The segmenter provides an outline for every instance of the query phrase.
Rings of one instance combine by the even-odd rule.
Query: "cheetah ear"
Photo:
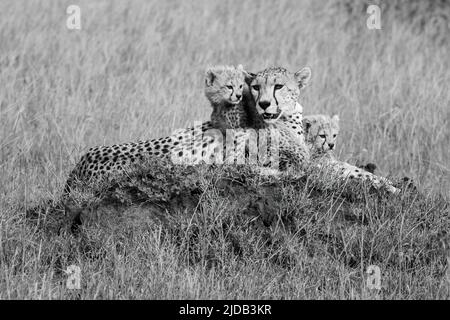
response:
[[[336,115],[333,116],[331,120],[333,122],[338,125],[339,123],[339,119],[340,121],[339,117],[340,116],[336,114]]]
[[[313,120],[312,120],[308,118],[303,118],[302,121],[303,127],[306,132],[308,132],[312,125]]]
[[[311,78],[311,69],[308,67],[304,67],[304,68],[294,74],[294,76],[297,82],[300,89],[304,88],[309,82]]]
[[[245,82],[246,82],[248,86],[250,86],[252,81],[253,81],[256,76],[256,74],[243,70],[242,70],[244,74],[245,78]]]
[[[207,86],[211,86],[214,82],[214,81],[217,77],[213,70],[212,69],[208,69],[205,74],[205,85]]]
[[[331,118],[331,124],[333,128],[334,126],[334,129],[337,135],[337,133],[338,133],[340,129],[339,122],[339,117],[337,114],[335,115]]]

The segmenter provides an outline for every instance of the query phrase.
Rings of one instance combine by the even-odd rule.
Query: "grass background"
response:
[[[424,12],[415,15],[409,12],[410,5],[401,0],[399,9],[387,8],[382,13],[382,30],[369,30],[366,26],[367,13],[353,1],[236,1],[76,1],[0,1],[0,237],[2,241],[0,287],[0,298],[67,298],[74,294],[65,289],[64,277],[57,274],[52,256],[57,252],[68,252],[77,240],[67,235],[49,239],[24,221],[24,208],[45,199],[58,199],[68,173],[84,151],[90,146],[146,139],[169,134],[175,129],[208,119],[211,111],[203,94],[203,72],[208,65],[242,63],[247,70],[256,71],[272,65],[281,65],[294,72],[307,64],[313,71],[312,83],[304,92],[302,103],[306,113],[338,113],[342,121],[338,147],[339,158],[351,161],[376,162],[379,174],[411,177],[425,195],[450,195],[450,90],[448,21],[444,10],[439,19],[423,19]],[[100,261],[87,262],[82,254],[74,258],[84,269],[85,279],[90,279],[83,291],[81,298],[161,297],[198,298],[235,297],[239,298],[302,297],[356,298],[371,296],[363,287],[365,274],[360,270],[339,273],[340,263],[332,266],[337,275],[356,276],[355,282],[346,282],[338,276],[334,287],[324,291],[313,290],[316,277],[312,271],[331,261],[304,260],[305,269],[292,271],[285,283],[306,283],[302,290],[283,285],[274,290],[279,274],[276,268],[264,260],[254,264],[231,261],[226,273],[205,273],[201,266],[187,266],[177,262],[177,246],[158,245],[158,231],[150,229],[125,238],[123,231],[114,230],[124,239],[107,238],[101,245],[111,249]],[[423,297],[443,297],[438,279],[433,277],[427,285],[416,285],[409,294],[403,286],[394,285],[388,296],[400,298]],[[66,7],[72,4],[80,5],[82,30],[66,29]],[[135,249],[133,262],[117,256],[111,248],[122,240]],[[152,258],[143,262],[137,258],[146,251]],[[311,283],[301,278],[309,269]],[[392,271],[392,279],[398,279],[399,275],[398,271]],[[440,209],[440,215],[449,213],[445,206]],[[41,255],[46,250],[46,262]]]

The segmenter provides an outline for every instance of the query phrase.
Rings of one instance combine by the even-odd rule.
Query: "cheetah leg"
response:
[[[327,169],[331,169],[332,173],[336,174],[338,178],[345,180],[350,179],[365,181],[369,181],[376,189],[384,189],[390,193],[395,194],[400,193],[400,189],[394,187],[391,181],[383,177],[377,176],[371,173],[363,171],[359,168],[344,162],[334,160],[332,161],[328,161],[324,164],[325,163],[320,163],[316,166],[321,167],[326,167]]]
[[[259,170],[259,174],[263,176],[272,176],[277,177],[281,175],[282,174],[280,170],[269,168],[264,167],[260,167]]]

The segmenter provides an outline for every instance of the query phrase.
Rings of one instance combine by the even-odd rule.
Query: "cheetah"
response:
[[[222,135],[224,130],[230,129],[243,128],[242,135],[245,142],[245,137],[251,130],[245,132],[245,128],[263,128],[262,132],[272,133],[281,140],[273,139],[270,143],[270,153],[275,156],[279,150],[281,163],[304,167],[309,163],[310,152],[306,145],[303,129],[302,118],[303,108],[298,102],[300,90],[306,86],[311,76],[310,68],[305,68],[294,74],[289,73],[286,69],[277,67],[269,68],[255,74],[246,73],[241,66],[236,67],[218,67],[209,69],[205,76],[205,93],[213,108],[211,119],[194,128],[182,129],[170,136],[156,139],[109,146],[100,146],[92,148],[84,155],[69,176],[66,184],[65,193],[70,192],[74,181],[90,181],[104,177],[113,172],[123,172],[128,165],[141,161],[148,157],[157,157],[174,161],[178,158],[185,159],[188,152],[188,158],[203,159],[215,159],[216,155],[221,153],[223,146]],[[343,170],[344,164],[338,170]],[[340,163],[336,161],[335,166]]]
[[[210,120],[186,129],[178,130],[169,136],[149,140],[104,146],[97,146],[89,149],[87,153],[83,155],[70,174],[63,193],[68,194],[77,181],[85,183],[101,179],[111,174],[124,172],[129,165],[141,162],[149,158],[158,158],[178,163],[180,159],[184,160],[188,159],[192,165],[206,159],[214,159],[217,153],[221,152],[223,146],[221,138],[222,132],[227,129],[242,128],[254,125],[256,117],[249,108],[251,97],[246,81],[250,76],[241,65],[237,67],[227,66],[218,66],[209,68],[205,75],[205,93],[213,108]]]
[[[293,74],[289,72],[284,68],[278,67],[270,67],[253,75],[252,80],[249,85],[250,89],[255,105],[257,114],[263,119],[266,130],[271,133],[270,136],[278,136],[277,141],[272,141],[270,145],[271,152],[279,155],[279,166],[281,170],[285,170],[289,166],[295,166],[301,171],[310,160],[310,152],[306,145],[302,122],[303,116],[303,107],[299,104],[300,90],[307,86],[311,77],[311,69],[306,67]]]
[[[278,130],[281,136],[280,145],[280,161],[289,163],[299,170],[305,170],[310,165],[316,165],[317,161],[312,161],[311,152],[318,151],[315,146],[311,151],[311,146],[307,146],[303,124],[302,108],[297,101],[300,95],[300,89],[304,88],[308,83],[311,77],[311,72],[310,68],[306,67],[295,73],[291,73],[284,68],[276,67],[271,67],[260,72],[255,75],[250,85],[252,94],[255,102],[258,114],[262,116],[270,130]],[[323,161],[319,161],[319,166],[325,166],[326,164],[339,179],[352,179],[368,181],[375,187],[379,189],[382,188],[393,194],[397,194],[400,190],[394,187],[391,182],[384,178],[376,176],[368,172],[364,172],[359,168],[338,160],[333,157],[326,157]],[[312,127],[308,128],[312,133]]]
[[[321,156],[326,154],[331,155],[331,151],[335,149],[338,133],[339,135],[339,116],[335,115],[331,117],[328,115],[318,114],[316,115],[312,115],[304,116],[302,122],[305,133],[306,142],[310,150],[312,158],[313,157]]]
[[[239,139],[231,139],[236,142],[237,149],[248,151],[251,146],[258,148],[258,165],[262,167],[270,166],[284,170],[289,165],[301,166],[309,162],[309,151],[306,146],[303,134],[302,119],[303,108],[297,101],[301,90],[308,83],[310,75],[310,68],[303,68],[291,78],[286,69],[273,67],[256,74],[247,72],[248,76],[246,80],[248,88],[244,86],[244,98],[247,92],[249,96],[245,101],[244,106],[249,110],[247,113],[251,119],[245,118],[244,125],[240,124],[236,127],[241,128]],[[231,152],[231,157],[226,157],[228,163],[233,163],[237,156]],[[290,143],[283,143],[283,148],[279,149],[281,139]],[[266,155],[259,153],[268,148]],[[254,142],[246,145],[246,141]],[[255,144],[255,135],[258,140]],[[212,88],[212,92],[217,91]]]
[[[245,71],[242,65],[235,66],[216,66],[208,69],[205,75],[205,95],[209,101],[213,110],[211,114],[211,124],[213,128],[204,133],[205,136],[213,135],[214,139],[207,147],[209,151],[200,158],[191,157],[191,151],[196,153],[195,149],[185,145],[174,147],[173,151],[172,162],[176,164],[196,164],[200,161],[208,163],[221,164],[225,163],[230,164],[240,164],[245,162],[245,152],[248,151],[248,138],[258,136],[254,130],[265,126],[263,120],[257,115],[253,100],[248,85],[252,78],[252,74]]]
[[[170,153],[173,148],[179,145],[190,143],[191,139],[200,135],[200,142],[202,138],[201,133],[213,128],[210,122],[207,121],[202,124],[200,128],[190,128],[178,131],[171,136],[142,141],[111,145],[112,146],[98,146],[90,148],[81,158],[69,175],[64,191],[65,194],[70,193],[71,189],[77,182],[88,183],[99,180],[113,173],[117,173],[124,172],[130,165],[141,162],[148,158],[154,157],[166,160],[170,160]],[[206,145],[212,138],[208,136],[205,142]]]
[[[307,144],[311,152],[311,157],[315,159],[315,164],[320,168],[327,169],[331,169],[330,173],[334,174],[338,173],[338,178],[345,179],[355,179],[368,181],[378,188],[384,188],[393,193],[400,191],[393,187],[392,182],[383,177],[377,176],[372,173],[347,163],[338,161],[335,157],[332,151],[334,150],[336,144],[337,136],[339,132],[339,116],[335,115],[331,117],[327,115],[311,115],[304,117],[303,122]]]
[[[257,115],[253,100],[249,90],[248,82],[252,80],[252,74],[245,71],[241,64],[236,67],[230,66],[215,66],[208,69],[205,74],[205,94],[213,109],[211,116],[211,122],[213,127],[220,130],[224,133],[228,129],[253,128],[257,129],[263,127],[261,120]]]

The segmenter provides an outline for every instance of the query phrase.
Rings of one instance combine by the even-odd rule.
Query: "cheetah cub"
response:
[[[247,83],[251,82],[252,78],[252,74],[246,72],[241,64],[236,67],[232,66],[215,66],[208,69],[205,74],[205,94],[213,109],[211,116],[211,122],[213,127],[220,130],[246,128],[252,127],[253,128],[257,127],[258,119],[255,106],[250,93],[249,88]]]
[[[216,163],[237,164],[249,163],[256,164],[256,158],[248,155],[251,153],[255,156],[257,147],[256,140],[258,135],[257,130],[266,126],[262,117],[257,113],[255,103],[250,92],[249,84],[253,79],[254,75],[244,70],[242,64],[236,67],[232,66],[217,66],[207,69],[205,76],[205,94],[213,109],[211,116],[211,122],[213,127],[221,131],[223,146],[222,152],[223,157]],[[216,157],[221,157],[221,154],[216,153]]]
[[[339,132],[339,116],[335,115],[332,117],[320,114],[318,115],[310,115],[304,116],[302,122],[305,133],[305,141],[310,149],[310,153],[312,158],[319,156],[328,155],[332,156],[332,152],[335,148],[336,144],[337,136]]]
[[[378,189],[384,189],[392,193],[397,194],[400,190],[394,187],[391,181],[383,177],[378,176],[350,164],[337,160],[333,154],[336,144],[337,136],[339,132],[339,118],[336,114],[332,117],[326,115],[312,115],[304,117],[303,122],[305,133],[305,138],[307,145],[310,149],[312,163],[321,168],[329,169],[331,174],[335,174],[342,179],[360,180],[367,181]]]

